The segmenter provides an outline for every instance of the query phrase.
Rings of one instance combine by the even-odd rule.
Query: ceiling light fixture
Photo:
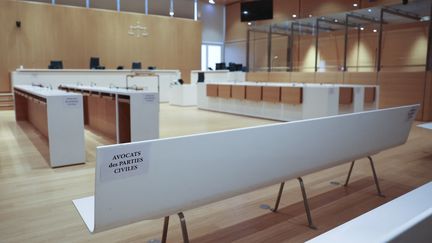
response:
[[[214,5],[215,3],[215,1],[213,0],[209,0],[209,3]]]
[[[377,31],[377,29],[373,29],[373,32],[376,33]]]
[[[307,15],[309,16],[310,19],[312,16],[312,14]]]
[[[295,18],[298,16],[295,14],[293,14],[292,17]]]
[[[359,4],[355,3],[354,2],[353,7],[358,7],[358,5]]]
[[[246,15],[248,14],[248,11],[243,11],[243,14]]]
[[[366,29],[364,27],[360,27],[360,30],[364,31],[362,30]]]
[[[250,22],[247,23],[249,27],[250,26],[253,24]]]
[[[366,10],[370,13],[372,12],[372,9],[370,9]]]

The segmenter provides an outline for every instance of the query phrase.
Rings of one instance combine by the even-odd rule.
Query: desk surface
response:
[[[58,96],[80,96],[80,94],[70,93],[61,90],[55,89],[51,89],[46,87],[42,87],[29,85],[15,85],[14,88],[37,96],[45,98],[49,97]]]
[[[112,87],[114,88],[95,86],[88,86],[82,85],[84,86],[78,85],[61,85],[62,87],[75,89],[79,90],[83,90],[95,92],[101,92],[113,94],[129,95],[132,94],[156,94],[157,92],[146,91],[130,89],[120,88]]]
[[[169,73],[173,72],[177,73],[181,71],[177,70],[161,70],[155,69],[157,70],[139,69],[121,69],[119,70],[115,69],[16,69],[15,71],[20,73],[31,72],[37,72],[58,73],[65,73],[70,72],[77,73],[81,72],[102,73],[122,73],[141,72],[145,72],[164,73]]]

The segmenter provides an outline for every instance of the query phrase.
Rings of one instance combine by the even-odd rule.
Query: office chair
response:
[[[132,62],[132,64],[131,68],[134,69],[142,69],[142,67],[141,62]]]
[[[49,64],[48,69],[63,69],[63,64],[61,60],[53,60],[51,61],[50,62],[50,66]]]
[[[105,67],[100,65],[100,62],[99,57],[91,57],[90,60],[90,69],[105,69]]]

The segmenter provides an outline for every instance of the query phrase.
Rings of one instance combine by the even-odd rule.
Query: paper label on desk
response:
[[[65,108],[78,108],[82,105],[81,104],[79,97],[65,97],[64,99],[64,103],[63,103]]]
[[[156,101],[156,94],[149,93],[151,94],[144,94],[144,103],[155,103]]]
[[[121,148],[121,150],[117,149],[108,150],[108,152],[102,154],[102,159],[103,163],[100,169],[100,178],[101,182],[106,182],[114,180],[127,178],[144,174],[148,172],[149,166],[149,149],[140,147],[139,149],[132,148],[128,149]]]

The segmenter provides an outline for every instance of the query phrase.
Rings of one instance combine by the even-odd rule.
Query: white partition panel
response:
[[[419,105],[401,107],[321,118],[202,134],[99,147],[97,149],[96,179],[94,201],[90,198],[75,200],[75,205],[91,231],[100,231],[142,220],[159,218],[238,195],[350,161],[374,154],[386,149],[405,143]],[[92,202],[94,205],[94,213],[90,210]],[[94,228],[91,222],[94,217]]]

